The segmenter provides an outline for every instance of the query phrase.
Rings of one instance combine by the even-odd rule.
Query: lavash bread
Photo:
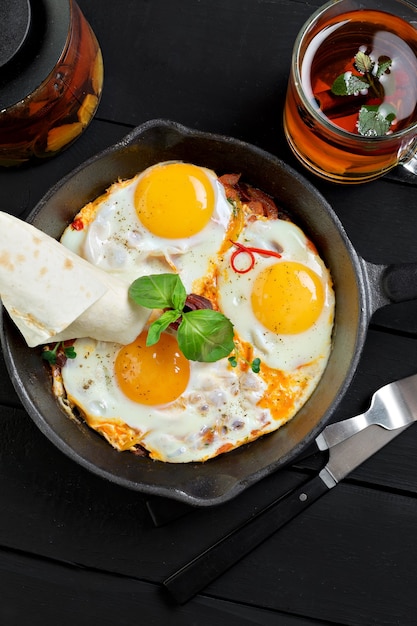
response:
[[[124,344],[130,343],[140,334],[149,316],[150,311],[132,302],[128,296],[128,284],[96,267],[67,249],[57,241],[28,223],[4,212],[0,212],[0,294],[3,305],[20,331],[29,347],[70,339],[85,337]]]

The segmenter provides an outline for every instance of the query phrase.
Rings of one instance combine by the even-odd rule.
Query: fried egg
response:
[[[334,295],[329,272],[312,244],[298,226],[286,220],[257,220],[247,225],[239,240],[248,248],[264,250],[266,254],[254,253],[254,267],[249,271],[234,271],[232,261],[233,249],[228,250],[220,266],[217,288],[219,309],[233,321],[237,335],[241,341],[251,345],[256,356],[269,367],[286,371],[294,371],[299,367],[315,361],[321,361],[324,369],[330,351],[334,309]],[[244,270],[250,260],[243,250],[239,261],[237,255],[235,263],[239,262]],[[280,257],[266,255],[268,251],[279,251]]]
[[[154,165],[131,179],[113,184],[105,194],[83,208],[63,234],[61,241],[64,245],[96,266],[132,282],[138,277],[154,273],[173,272],[180,273],[187,290],[191,292],[194,281],[210,271],[210,260],[217,252],[228,228],[232,215],[232,207],[226,198],[224,189],[213,171],[191,164],[180,162],[167,162]]]
[[[214,307],[231,320],[234,327],[234,350],[230,357],[211,363],[187,360],[178,348],[175,329],[171,327],[161,334],[159,342],[150,347],[146,345],[147,327],[136,340],[127,346],[84,338],[75,340],[76,359],[67,359],[60,373],[65,391],[65,401],[71,409],[76,407],[88,424],[102,435],[118,450],[144,450],[152,459],[175,463],[204,461],[275,430],[292,418],[312,394],[325,369],[330,353],[335,302],[330,274],[314,246],[299,227],[289,221],[257,215],[242,200],[229,202],[215,172],[189,164],[170,162],[155,165],[127,181],[115,183],[106,194],[83,208],[63,236],[62,243],[97,266],[133,281],[140,276],[168,271],[178,273],[187,291],[208,297]]]

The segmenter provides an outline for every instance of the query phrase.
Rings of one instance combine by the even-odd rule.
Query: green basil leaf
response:
[[[360,110],[358,121],[358,130],[359,134],[368,137],[384,136],[389,131],[391,124],[396,115],[390,110],[386,115],[382,113],[379,106],[363,105]]]
[[[213,362],[228,356],[234,348],[233,335],[233,326],[229,319],[219,312],[208,309],[200,309],[187,312],[183,314],[181,323],[179,327],[177,336],[179,347],[186,358],[194,361]]]
[[[186,292],[180,278],[177,274],[171,274],[157,274],[141,277],[135,280],[129,287],[129,296],[134,302],[150,309],[161,308],[169,308],[182,309],[185,303],[186,297]]]
[[[172,283],[171,307],[178,310],[182,311],[185,305],[186,301],[187,293],[186,295],[186,290],[179,276],[173,275],[178,280],[174,281],[171,281]]]
[[[156,320],[149,326],[148,333],[146,343],[147,347],[153,345],[159,341],[161,333],[168,328],[171,323],[176,321],[181,314],[181,312],[177,310],[171,310],[166,311]]]

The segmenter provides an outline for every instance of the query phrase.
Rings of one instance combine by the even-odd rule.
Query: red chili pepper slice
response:
[[[232,253],[231,258],[231,265],[233,270],[237,273],[241,273],[241,274],[249,272],[254,267],[255,263],[255,253],[259,254],[263,256],[269,256],[277,258],[281,258],[281,254],[275,251],[262,249],[261,248],[249,247],[237,242],[230,240],[233,245],[236,246],[236,250]],[[237,268],[235,262],[236,257],[242,253],[247,254],[250,258],[250,263],[247,268],[241,269]]]
[[[255,263],[255,259],[254,255],[250,250],[246,250],[238,248],[232,253],[230,261],[232,269],[237,273],[243,274],[248,272],[253,268]],[[239,269],[235,264],[235,260],[237,256],[242,253],[247,253],[250,258],[250,263],[248,267],[243,269]]]
[[[79,231],[83,229],[84,227],[83,221],[80,219],[76,219],[72,222],[71,226],[74,230]]]

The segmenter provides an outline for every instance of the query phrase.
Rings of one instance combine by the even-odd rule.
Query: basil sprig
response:
[[[162,309],[163,313],[149,326],[147,341],[147,345],[151,346],[158,342],[162,332],[168,328],[171,323],[181,319],[177,332],[178,345],[181,351],[187,359],[195,361],[214,362],[229,355],[234,348],[233,335],[233,326],[229,319],[220,312],[209,309],[184,310],[187,296],[185,288],[178,274],[158,274],[140,277],[130,285],[129,292],[130,298],[139,305],[152,309]]]

